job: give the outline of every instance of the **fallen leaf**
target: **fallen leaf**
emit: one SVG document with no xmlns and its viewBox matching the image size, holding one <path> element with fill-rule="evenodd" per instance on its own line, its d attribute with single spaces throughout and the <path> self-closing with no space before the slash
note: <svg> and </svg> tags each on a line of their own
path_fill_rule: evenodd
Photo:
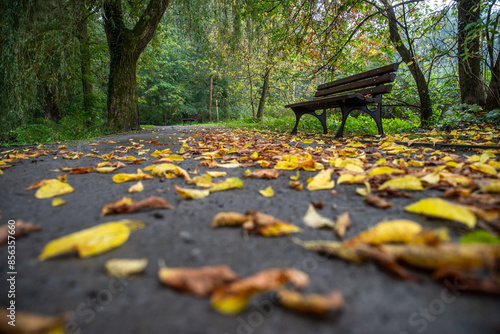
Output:
<svg viewBox="0 0 500 334">
<path fill-rule="evenodd" d="M 386 166 L 379 166 L 381 167 L 376 167 L 367 173 L 368 176 L 380 175 L 384 174 L 403 173 L 404 173 L 404 171 L 400 169 L 393 168 Z"/>
<path fill-rule="evenodd" d="M 313 177 L 312 181 L 308 183 L 307 188 L 308 190 L 312 191 L 314 190 L 333 189 L 335 184 L 334 180 L 330 180 L 333 172 L 332 168 L 320 171 L 317 175 Z"/>
<path fill-rule="evenodd" d="M 181 188 L 174 184 L 174 188 L 178 194 L 182 197 L 186 199 L 201 199 L 209 195 L 210 194 L 210 190 L 209 189 L 203 190 L 193 189 Z"/>
<path fill-rule="evenodd" d="M 243 224 L 243 228 L 248 231 L 268 237 L 273 237 L 280 236 L 292 233 L 296 233 L 301 231 L 300 228 L 294 225 L 287 222 L 282 221 L 270 215 L 266 214 L 256 211 L 247 212 L 248 221 Z"/>
<path fill-rule="evenodd" d="M 194 177 L 192 180 L 192 183 L 196 184 L 196 186 L 203 188 L 209 188 L 213 186 L 214 185 L 212 182 L 212 176 L 209 174 L 207 173 L 202 175 Z"/>
<path fill-rule="evenodd" d="M 311 294 L 305 295 L 299 292 L 285 289 L 281 289 L 277 291 L 277 296 L 280 302 L 284 307 L 302 314 L 306 314 L 318 316 L 326 316 L 329 312 L 341 310 L 344 304 L 344 299 L 341 292 L 337 291 L 334 291 L 327 295 Z"/>
<path fill-rule="evenodd" d="M 364 182 L 365 188 L 356 188 L 356 193 L 361 196 L 365 197 L 368 196 L 371 192 L 371 187 L 369 182 Z"/>
<path fill-rule="evenodd" d="M 89 228 L 61 237 L 50 242 L 45 246 L 38 258 L 41 262 L 49 258 L 75 251 L 78 252 L 79 257 L 90 257 L 108 251 L 121 245 L 126 242 L 131 231 L 143 228 L 144 222 L 125 219 L 118 221 L 105 223 Z"/>
<path fill-rule="evenodd" d="M 351 226 L 351 222 L 348 211 L 344 213 L 338 217 L 333 228 L 337 236 L 342 240 L 345 236 L 346 230 Z"/>
<path fill-rule="evenodd" d="M 359 175 L 347 174 L 341 174 L 337 180 L 337 184 L 344 184 L 342 183 L 349 184 L 362 184 L 366 181 L 366 177 L 365 175 L 357 174 Z"/>
<path fill-rule="evenodd" d="M 62 206 L 62 205 L 66 204 L 66 201 L 64 199 L 60 198 L 54 198 L 51 205 L 54 207 Z"/>
<path fill-rule="evenodd" d="M 321 228 L 325 227 L 329 228 L 333 228 L 335 224 L 332 220 L 326 217 L 319 215 L 312 204 L 310 204 L 306 213 L 303 219 L 304 224 L 310 227 L 315 228 Z"/>
<path fill-rule="evenodd" d="M 160 197 L 155 196 L 151 196 L 147 198 L 136 202 L 136 201 L 128 197 L 124 197 L 120 200 L 105 205 L 102 209 L 101 215 L 103 216 L 109 214 L 124 214 L 133 212 L 148 208 L 160 208 L 169 209 L 173 207 L 164 199 Z"/>
<path fill-rule="evenodd" d="M 422 190 L 424 189 L 422 185 L 421 180 L 415 176 L 409 175 L 406 176 L 398 178 L 394 178 L 382 184 L 378 189 L 381 190 L 387 188 L 401 189 L 418 190 Z"/>
<path fill-rule="evenodd" d="M 144 185 L 143 187 L 142 181 L 139 181 L 139 182 L 131 186 L 128 190 L 129 193 L 133 193 L 142 192 L 144 189 Z"/>
<path fill-rule="evenodd" d="M 366 231 L 362 232 L 357 236 L 345 242 L 346 245 L 351 245 L 361 243 L 366 243 L 376 245 L 389 242 L 406 243 L 410 243 L 414 237 L 422 231 L 422 227 L 417 223 L 409 220 L 401 219 L 393 220 L 383 221 Z"/>
<path fill-rule="evenodd" d="M 15 313 L 15 326 L 10 325 L 8 319 L 12 319 L 10 311 L 5 307 L 0 308 L 0 317 L 5 320 L 0 322 L 0 333 L 24 334 L 61 333 L 65 333 L 65 324 L 69 317 L 69 313 L 58 315 L 60 316 L 49 316 L 32 313 L 16 310 Z"/>
<path fill-rule="evenodd" d="M 242 225 L 251 218 L 250 218 L 245 215 L 235 212 L 221 212 L 215 215 L 211 224 L 211 227 L 224 226 L 240 226 Z"/>
<path fill-rule="evenodd" d="M 486 231 L 482 230 L 479 230 L 468 233 L 460 238 L 460 243 L 465 244 L 479 243 L 484 244 L 500 244 L 500 237 L 494 235 Z"/>
<path fill-rule="evenodd" d="M 454 288 L 460 291 L 477 292 L 491 294 L 496 295 L 500 295 L 500 284 L 498 280 L 494 278 L 484 277 L 476 277 L 470 274 L 454 268 L 447 267 L 439 270 L 434 273 L 433 276 L 436 279 L 442 280 L 445 285 L 452 280 Z"/>
<path fill-rule="evenodd" d="M 95 170 L 96 172 L 104 174 L 111 173 L 118 169 L 120 167 L 103 166 L 105 167 L 96 167 Z"/>
<path fill-rule="evenodd" d="M 149 179 L 153 179 L 155 178 L 151 175 L 143 173 L 140 169 L 139 169 L 137 174 L 127 174 L 123 173 L 115 174 L 112 178 L 114 182 L 119 183 L 134 181 L 145 180 Z"/>
<path fill-rule="evenodd" d="M 61 182 L 60 180 L 56 179 L 51 179 L 49 180 L 43 180 L 46 181 L 42 186 L 41 185 L 35 194 L 35 197 L 39 199 L 49 198 L 66 194 L 73 192 L 75 190 L 69 184 L 65 182 Z"/>
<path fill-rule="evenodd" d="M 105 261 L 105 268 L 108 274 L 113 277 L 124 277 L 137 274 L 143 272 L 146 267 L 148 263 L 148 258 L 143 258 L 141 259 L 113 259 Z"/>
<path fill-rule="evenodd" d="M 367 194 L 364 200 L 364 202 L 375 207 L 382 209 L 387 209 L 392 207 L 392 204 L 383 198 L 372 194 Z"/>
<path fill-rule="evenodd" d="M 240 179 L 236 177 L 231 177 L 219 183 L 217 183 L 212 187 L 209 190 L 210 193 L 214 192 L 227 190 L 232 189 L 240 189 L 244 187 L 243 181 Z"/>
<path fill-rule="evenodd" d="M 250 300 L 254 295 L 270 291 L 279 289 L 287 283 L 290 283 L 300 290 L 309 284 L 309 278 L 307 274 L 299 270 L 286 268 L 282 269 L 275 268 L 264 270 L 251 276 L 236 280 L 233 282 L 222 286 L 216 289 L 212 295 L 211 304 L 218 312 L 226 314 L 236 314 L 242 312 L 247 306 Z"/>
<path fill-rule="evenodd" d="M 296 175 L 289 176 L 291 177 L 289 178 L 293 181 L 297 181 L 298 180 L 300 176 L 299 172 L 298 170 Z"/>
<path fill-rule="evenodd" d="M 165 285 L 178 290 L 189 293 L 199 297 L 204 297 L 209 295 L 216 289 L 237 279 L 237 275 L 228 267 L 225 265 L 215 265 L 198 268 L 176 268 L 164 267 L 160 268 L 158 273 L 160 281 Z"/>
<path fill-rule="evenodd" d="M 279 170 L 273 169 L 260 169 L 250 173 L 243 176 L 245 178 L 258 178 L 273 179 L 277 179 L 281 173 Z"/>
<path fill-rule="evenodd" d="M 297 190 L 302 191 L 303 189 L 303 183 L 299 181 L 290 181 L 289 184 L 291 188 Z"/>
<path fill-rule="evenodd" d="M 81 174 L 94 172 L 95 169 L 91 167 L 63 167 L 59 169 L 59 171 L 64 172 L 68 172 L 71 174 Z"/>
<path fill-rule="evenodd" d="M 13 224 L 7 224 L 0 226 L 0 245 L 8 242 L 10 236 L 12 241 L 16 239 L 12 239 L 12 237 L 17 239 L 32 232 L 40 230 L 42 228 L 39 226 L 19 219 Z"/>
<path fill-rule="evenodd" d="M 500 180 L 494 180 L 484 185 L 480 190 L 484 192 L 496 193 L 500 193 Z"/>
<path fill-rule="evenodd" d="M 270 185 L 268 188 L 267 186 L 267 188 L 263 190 L 259 190 L 259 192 L 262 196 L 267 197 L 273 197 L 274 195 L 274 191 Z"/>
<path fill-rule="evenodd" d="M 405 211 L 422 214 L 428 216 L 461 222 L 471 228 L 475 227 L 476 221 L 476 216 L 467 208 L 463 206 L 457 205 L 439 198 L 426 198 L 405 207 Z"/>
</svg>

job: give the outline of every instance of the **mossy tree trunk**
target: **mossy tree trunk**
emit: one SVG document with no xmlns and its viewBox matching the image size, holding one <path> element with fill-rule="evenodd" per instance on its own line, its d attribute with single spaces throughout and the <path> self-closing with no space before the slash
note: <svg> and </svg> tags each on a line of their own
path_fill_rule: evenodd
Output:
<svg viewBox="0 0 500 334">
<path fill-rule="evenodd" d="M 104 25 L 110 52 L 110 70 L 108 86 L 108 94 L 107 107 L 109 128 L 114 131 L 125 131 L 139 128 L 139 109 L 136 76 L 137 61 L 153 36 L 157 26 L 169 4 L 169 0 L 151 0 L 133 29 L 128 29 L 125 25 L 122 8 L 121 0 L 106 0 L 103 5 L 104 13 Z"/>
</svg>

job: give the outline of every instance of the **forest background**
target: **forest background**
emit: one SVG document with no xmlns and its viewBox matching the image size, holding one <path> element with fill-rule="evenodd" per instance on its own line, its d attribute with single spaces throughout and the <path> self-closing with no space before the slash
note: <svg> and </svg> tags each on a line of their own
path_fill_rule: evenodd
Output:
<svg viewBox="0 0 500 334">
<path fill-rule="evenodd" d="M 471 123 L 485 122 L 500 123 L 500 56 L 499 33 L 500 7 L 495 0 L 408 0 L 299 0 L 173 0 L 98 0 L 80 1 L 58 0 L 1 1 L 2 15 L 0 29 L 0 143 L 6 145 L 78 139 L 136 129 L 146 125 L 177 125 L 190 115 L 198 115 L 200 122 L 289 132 L 294 122 L 293 112 L 284 108 L 285 104 L 311 99 L 318 84 L 395 62 L 401 62 L 392 92 L 384 97 L 383 122 L 387 133 L 406 132 L 435 127 L 447 130 Z M 348 120 L 346 133 L 377 133 L 375 123 L 367 116 L 356 114 Z M 322 125 L 312 117 L 304 117 L 298 131 L 319 131 Z M 331 111 L 328 123 L 333 133 L 340 122 L 340 113 Z"/>
</svg>

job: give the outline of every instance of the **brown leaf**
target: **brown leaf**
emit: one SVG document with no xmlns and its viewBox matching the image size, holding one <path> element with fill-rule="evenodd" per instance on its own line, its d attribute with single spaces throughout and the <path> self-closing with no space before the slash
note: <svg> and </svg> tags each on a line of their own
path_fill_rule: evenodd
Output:
<svg viewBox="0 0 500 334">
<path fill-rule="evenodd" d="M 436 271 L 433 275 L 436 279 L 443 281 L 445 285 L 452 280 L 454 289 L 461 291 L 478 292 L 497 295 L 500 295 L 500 282 L 496 279 L 491 278 L 487 277 L 476 277 L 472 275 L 454 268 L 447 267 Z"/>
<path fill-rule="evenodd" d="M 90 173 L 94 171 L 95 169 L 96 168 L 88 167 L 61 167 L 59 170 L 59 171 L 64 172 L 68 172 L 71 174 L 79 174 Z"/>
<path fill-rule="evenodd" d="M 118 201 L 113 202 L 108 204 L 103 207 L 102 211 L 102 215 L 111 214 L 113 213 L 118 214 L 122 214 L 134 212 L 142 209 L 149 208 L 162 208 L 169 209 L 173 207 L 164 199 L 160 197 L 155 196 L 151 196 L 143 200 L 136 202 L 132 199 L 125 197 Z"/>
<path fill-rule="evenodd" d="M 289 183 L 290 187 L 296 190 L 300 190 L 299 191 L 303 190 L 303 183 L 299 181 L 290 181 Z"/>
<path fill-rule="evenodd" d="M 364 202 L 375 207 L 383 209 L 387 209 L 392 207 L 392 204 L 380 197 L 372 194 L 367 194 L 367 195 L 364 200 Z"/>
<path fill-rule="evenodd" d="M 337 311 L 343 308 L 344 303 L 344 299 L 340 291 L 333 291 L 327 295 L 311 294 L 305 295 L 299 292 L 285 289 L 280 289 L 277 294 L 278 298 L 282 305 L 287 308 L 302 314 L 307 314 L 319 316 L 326 316 L 331 311 Z"/>
<path fill-rule="evenodd" d="M 351 222 L 348 211 L 347 213 L 346 211 L 345 213 L 339 216 L 336 221 L 334 226 L 334 230 L 337 235 L 342 240 L 345 236 L 346 230 L 351 226 Z"/>
<path fill-rule="evenodd" d="M 198 268 L 170 268 L 166 267 L 160 268 L 158 273 L 160 281 L 165 285 L 178 290 L 189 293 L 199 297 L 209 296 L 216 288 L 233 281 L 238 277 L 230 268 L 225 265 L 216 265 L 214 266 L 210 266 Z"/>
<path fill-rule="evenodd" d="M 279 170 L 273 169 L 262 169 L 258 170 L 255 170 L 254 172 L 247 174 L 242 177 L 246 178 L 259 178 L 272 179 L 276 179 L 282 174 Z"/>
<path fill-rule="evenodd" d="M 65 331 L 64 326 L 68 318 L 68 314 L 62 314 L 58 316 L 48 316 L 25 312 L 16 310 L 14 315 L 11 316 L 11 312 L 4 307 L 0 308 L 0 317 L 3 319 L 0 322 L 0 333 L 20 333 L 31 334 L 54 333 L 64 333 Z M 14 322 L 15 326 L 10 325 L 9 322 L 15 320 Z"/>
<path fill-rule="evenodd" d="M 15 238 L 19 238 L 20 237 L 41 229 L 41 227 L 39 226 L 19 219 L 15 221 L 15 224 L 8 224 L 0 226 L 0 245 L 7 243 L 8 239 L 9 239 L 9 235 Z"/>
<path fill-rule="evenodd" d="M 240 279 L 216 289 L 212 295 L 211 303 L 214 308 L 221 313 L 234 314 L 241 312 L 246 308 L 251 297 L 257 294 L 278 289 L 287 283 L 291 283 L 296 289 L 301 289 L 307 286 L 309 282 L 309 278 L 307 274 L 299 270 L 288 268 L 275 268 L 265 270 L 248 277 Z"/>
<path fill-rule="evenodd" d="M 222 226 L 240 226 L 244 224 L 246 222 L 252 218 L 236 212 L 219 212 L 213 219 L 212 224 L 211 222 L 211 227 Z"/>
</svg>

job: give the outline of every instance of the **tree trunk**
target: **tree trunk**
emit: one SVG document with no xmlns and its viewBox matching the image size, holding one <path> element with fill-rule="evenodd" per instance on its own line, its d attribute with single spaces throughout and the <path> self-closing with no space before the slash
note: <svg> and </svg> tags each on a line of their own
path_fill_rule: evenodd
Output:
<svg viewBox="0 0 500 334">
<path fill-rule="evenodd" d="M 269 91 L 269 86 L 270 68 L 266 68 L 266 71 L 264 77 L 263 86 L 258 108 L 256 118 L 261 121 L 263 114 L 264 110 L 268 91 Z"/>
<path fill-rule="evenodd" d="M 95 118 L 91 110 L 93 103 L 93 99 L 92 92 L 93 88 L 90 81 L 91 75 L 91 58 L 89 46 L 88 31 L 87 22 L 85 21 L 79 23 L 79 31 L 77 36 L 80 42 L 81 71 L 82 82 L 84 111 L 87 116 L 88 114 L 92 123 Z"/>
<path fill-rule="evenodd" d="M 384 4 L 385 14 L 388 20 L 390 39 L 403 60 L 407 64 L 416 84 L 420 102 L 420 118 L 422 127 L 429 127 L 432 116 L 432 105 L 429 93 L 428 84 L 423 73 L 413 55 L 411 50 L 408 49 L 405 45 L 398 30 L 398 23 L 392 5 L 390 5 L 388 0 L 380 0 Z"/>
<path fill-rule="evenodd" d="M 500 53 L 496 58 L 495 64 L 491 71 L 491 77 L 487 93 L 487 96 L 485 106 L 485 110 L 491 110 L 495 109 L 500 108 Z"/>
<path fill-rule="evenodd" d="M 477 104 L 483 106 L 485 102 L 485 95 L 481 78 L 481 70 L 480 65 L 481 61 L 480 46 L 480 35 L 472 33 L 476 28 L 469 25 L 480 21 L 480 0 L 457 0 L 458 14 L 458 64 L 459 82 L 461 98 L 462 103 L 471 104 Z M 469 37 L 474 34 L 476 37 Z"/>
<path fill-rule="evenodd" d="M 139 58 L 153 36 L 157 26 L 169 3 L 169 0 L 151 0 L 140 18 L 132 30 L 126 28 L 123 17 L 121 0 L 106 0 L 103 5 L 104 13 L 104 25 L 110 52 L 110 72 L 109 76 L 107 109 L 108 113 L 108 125 L 111 130 L 118 131 L 125 131 L 139 128 L 139 108 L 136 78 L 136 65 Z"/>
<path fill-rule="evenodd" d="M 44 89 L 44 109 L 45 117 L 51 121 L 57 124 L 58 124 L 61 118 L 61 113 L 56 101 L 53 93 L 50 88 L 51 87 L 45 86 Z"/>
<path fill-rule="evenodd" d="M 212 112 L 211 114 L 212 107 L 213 89 L 213 75 L 211 75 L 210 78 L 209 99 L 209 122 L 212 122 Z"/>
</svg>

